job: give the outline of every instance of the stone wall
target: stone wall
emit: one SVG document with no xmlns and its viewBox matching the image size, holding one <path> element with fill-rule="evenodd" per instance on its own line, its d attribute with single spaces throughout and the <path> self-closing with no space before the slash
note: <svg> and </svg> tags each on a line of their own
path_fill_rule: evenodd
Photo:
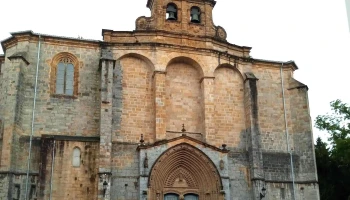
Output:
<svg viewBox="0 0 350 200">
<path fill-rule="evenodd" d="M 154 97 L 152 76 L 153 72 L 152 68 L 147 63 L 140 59 L 135 57 L 125 57 L 120 60 L 120 65 L 116 66 L 120 68 L 116 75 L 121 77 L 122 92 L 120 89 L 113 94 L 116 101 L 115 106 L 122 105 L 121 109 L 121 117 L 120 122 L 117 120 L 114 121 L 114 127 L 119 127 L 118 123 L 121 124 L 120 131 L 115 130 L 117 141 L 134 143 L 140 141 L 140 135 L 144 134 L 146 141 L 153 142 L 155 128 L 154 109 Z M 118 87 L 118 77 L 114 87 Z"/>
<path fill-rule="evenodd" d="M 38 94 L 37 99 L 37 105 L 35 123 L 35 135 L 39 136 L 43 134 L 60 135 L 85 136 L 97 136 L 99 131 L 99 84 L 100 80 L 98 71 L 99 61 L 99 48 L 78 47 L 62 46 L 43 43 L 41 49 L 41 61 L 39 67 Z M 54 96 L 50 92 L 50 73 L 52 69 L 52 63 L 54 56 L 63 52 L 68 52 L 74 55 L 79 60 L 79 66 L 74 66 L 79 68 L 78 94 L 75 98 Z M 33 67 L 28 68 L 28 72 L 25 74 L 26 80 L 24 84 L 26 86 L 25 93 L 26 99 L 24 103 L 24 112 L 21 113 L 23 121 L 22 127 L 25 135 L 29 135 L 31 118 L 31 112 L 33 101 L 33 90 L 35 79 L 35 68 L 33 64 Z M 36 58 L 37 47 L 32 43 L 30 53 L 32 58 Z M 31 62 L 35 64 L 37 60 L 33 59 Z"/>
<path fill-rule="evenodd" d="M 11 183 L 12 185 L 11 180 L 12 180 L 10 176 L 11 176 L 11 175 L 7 173 L 4 173 L 0 174 L 0 199 L 5 199 L 9 198 L 9 189 Z"/>
<path fill-rule="evenodd" d="M 245 120 L 244 118 L 245 114 L 243 101 L 244 99 L 243 80 L 241 74 L 235 70 L 228 68 L 222 67 L 217 69 L 216 69 L 214 74 L 215 78 L 214 100 L 215 104 L 215 126 L 216 132 L 214 141 L 212 141 L 215 146 L 219 146 L 225 143 L 231 148 L 240 149 L 245 149 L 246 145 L 245 127 Z"/>
<path fill-rule="evenodd" d="M 314 145 L 309 141 L 314 141 L 312 132 L 311 123 L 311 117 L 309 113 L 308 96 L 307 91 L 307 87 L 303 87 L 301 88 L 296 88 L 289 90 L 289 92 L 291 99 L 291 118 L 293 131 L 291 136 L 295 146 L 293 151 L 300 156 L 300 162 L 298 166 L 300 170 L 297 178 L 300 180 L 318 180 L 317 175 L 315 172 L 316 170 L 315 156 Z"/>
<path fill-rule="evenodd" d="M 258 87 L 259 95 L 258 99 L 259 105 L 259 119 L 262 137 L 262 148 L 266 151 L 283 152 L 287 152 L 285 132 L 285 128 L 284 115 L 282 94 L 281 85 L 281 79 L 280 72 L 279 68 L 267 68 L 256 66 L 258 68 L 253 72 L 259 80 L 257 85 Z M 284 81 L 285 83 L 285 90 L 288 88 L 286 83 L 288 83 L 288 79 Z M 289 110 L 287 107 L 287 113 Z"/>
<path fill-rule="evenodd" d="M 247 153 L 241 152 L 229 152 L 228 157 L 228 173 L 230 181 L 229 188 L 231 190 L 230 195 L 231 193 L 231 199 L 243 199 L 248 200 L 253 199 L 252 194 L 252 189 L 253 189 L 251 181 L 250 171 L 248 157 Z"/>
<path fill-rule="evenodd" d="M 51 196 L 54 199 L 61 199 L 74 200 L 79 199 L 81 200 L 96 199 L 97 193 L 97 184 L 99 180 L 98 169 L 98 154 L 99 144 L 96 142 L 87 142 L 71 141 L 48 139 L 43 139 L 41 147 L 41 162 L 42 164 L 39 175 L 40 181 L 40 192 L 39 199 L 47 199 Z M 77 147 L 80 151 L 80 166 L 73 166 L 73 151 Z M 54 156 L 54 161 L 51 160 Z"/>
<path fill-rule="evenodd" d="M 166 41 L 172 45 L 164 45 L 141 43 L 120 45 L 112 43 L 102 48 L 110 48 L 106 69 L 100 69 L 101 48 L 99 43 L 58 38 L 47 38 L 42 41 L 39 67 L 38 88 L 30 173 L 30 189 L 35 185 L 39 199 L 48 199 L 51 193 L 53 199 L 102 199 L 103 194 L 102 185 L 108 179 L 107 198 L 118 200 L 135 200 L 143 197 L 144 191 L 148 191 L 148 176 L 153 165 L 162 154 L 181 142 L 173 138 L 183 135 L 181 130 L 184 123 L 188 139 L 180 140 L 195 147 L 208 156 L 218 170 L 223 184 L 221 194 L 225 193 L 227 199 L 258 199 L 260 184 L 266 184 L 268 199 L 292 199 L 290 155 L 287 148 L 281 82 L 280 63 L 266 63 L 261 61 L 240 57 L 246 53 L 243 47 L 233 46 L 230 52 L 223 53 L 225 48 L 217 43 L 209 48 L 210 42 L 199 39 L 205 45 L 197 48 L 197 41 L 173 36 L 174 40 Z M 31 39 L 22 40 L 15 45 L 6 49 L 6 55 L 21 54 L 5 60 L 1 74 L 0 85 L 0 118 L 3 124 L 3 134 L 1 158 L 0 195 L 12 197 L 19 193 L 21 198 L 25 196 L 24 187 L 31 129 L 33 100 L 38 46 L 34 35 Z M 312 141 L 311 121 L 308 110 L 307 88 L 292 78 L 293 66 L 284 66 L 284 85 L 288 132 L 290 136 L 289 144 L 292 150 L 297 196 L 306 199 L 318 199 L 317 180 Z M 52 93 L 52 63 L 59 53 L 69 54 L 77 60 L 76 65 L 79 71 L 76 96 L 57 95 Z M 72 167 L 73 148 L 79 148 L 81 152 L 80 167 Z M 140 144 L 141 133 L 147 145 L 155 145 L 151 148 L 140 152 L 135 151 Z M 149 157 L 148 169 L 143 166 L 146 152 Z M 221 144 L 227 144 L 229 154 L 223 153 Z M 180 40 L 187 44 L 183 47 L 176 46 Z M 149 42 L 156 40 L 144 35 Z M 224 169 L 220 164 L 222 159 L 225 164 Z M 248 78 L 247 71 L 251 74 L 254 78 Z M 101 95 L 106 94 L 108 102 Z M 87 139 L 93 137 L 93 141 Z"/>
<path fill-rule="evenodd" d="M 114 143 L 112 150 L 112 181 L 111 200 L 137 200 L 139 195 L 138 194 L 139 188 L 141 187 L 139 184 L 140 175 L 139 170 L 139 157 L 136 151 L 137 145 L 130 144 Z"/>
<path fill-rule="evenodd" d="M 192 133 L 198 133 L 203 134 L 203 107 L 202 109 L 203 101 L 203 95 L 201 90 L 200 81 L 200 73 L 195 67 L 188 64 L 178 62 L 180 63 L 174 63 L 168 66 L 166 70 L 166 100 L 165 105 L 167 110 L 166 114 L 167 118 L 166 123 L 166 129 L 168 132 L 168 138 L 172 138 L 177 135 L 172 136 L 171 132 L 181 132 L 183 123 L 185 124 L 185 128 L 187 132 Z"/>
<path fill-rule="evenodd" d="M 293 187 L 291 183 L 268 183 L 266 186 L 267 191 L 266 196 L 265 198 L 271 200 L 283 200 L 294 199 L 293 196 Z M 305 200 L 314 199 L 319 199 L 318 186 L 317 184 L 296 184 L 295 190 L 296 194 L 296 198 L 295 199 Z"/>
</svg>

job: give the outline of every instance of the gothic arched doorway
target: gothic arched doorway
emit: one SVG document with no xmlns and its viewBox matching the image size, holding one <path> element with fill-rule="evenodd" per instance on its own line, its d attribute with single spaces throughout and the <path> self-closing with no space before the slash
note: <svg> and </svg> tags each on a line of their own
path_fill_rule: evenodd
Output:
<svg viewBox="0 0 350 200">
<path fill-rule="evenodd" d="M 220 192 L 222 188 L 222 184 L 220 176 L 213 162 L 200 150 L 186 143 L 182 143 L 171 148 L 162 154 L 155 163 L 151 169 L 149 181 L 149 199 L 166 200 L 206 200 L 221 199 L 222 196 Z"/>
</svg>

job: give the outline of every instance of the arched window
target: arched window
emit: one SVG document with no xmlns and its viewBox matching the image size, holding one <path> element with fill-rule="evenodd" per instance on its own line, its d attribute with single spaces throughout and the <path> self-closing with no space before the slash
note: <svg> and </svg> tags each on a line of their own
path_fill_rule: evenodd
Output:
<svg viewBox="0 0 350 200">
<path fill-rule="evenodd" d="M 185 200 L 198 200 L 198 198 L 199 200 L 198 195 L 194 194 L 187 194 L 183 197 L 185 197 Z"/>
<path fill-rule="evenodd" d="M 179 200 L 179 195 L 175 194 L 165 194 L 164 199 L 165 200 Z"/>
<path fill-rule="evenodd" d="M 79 148 L 77 147 L 73 149 L 73 153 L 72 162 L 73 167 L 80 167 L 80 160 L 81 152 Z"/>
<path fill-rule="evenodd" d="M 75 96 L 79 93 L 77 93 L 78 83 L 78 74 L 79 62 L 75 56 L 69 53 L 65 52 L 64 52 L 57 55 L 53 58 L 51 72 L 51 94 L 57 95 L 70 96 Z"/>
<path fill-rule="evenodd" d="M 200 23 L 201 21 L 201 12 L 199 8 L 197 7 L 192 7 L 191 10 L 191 14 L 190 12 L 191 18 L 191 22 L 194 23 Z"/>
<path fill-rule="evenodd" d="M 57 67 L 56 78 L 56 94 L 73 95 L 74 85 L 74 66 L 71 61 L 70 59 L 63 59 L 58 63 Z"/>
<path fill-rule="evenodd" d="M 178 16 L 177 7 L 174 3 L 170 3 L 167 5 L 166 14 L 166 19 L 169 20 L 177 20 L 177 14 Z"/>
</svg>

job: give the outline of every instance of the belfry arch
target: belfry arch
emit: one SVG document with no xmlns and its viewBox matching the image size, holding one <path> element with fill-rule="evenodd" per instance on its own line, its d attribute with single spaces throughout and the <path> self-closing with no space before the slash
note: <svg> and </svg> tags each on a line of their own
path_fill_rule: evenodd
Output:
<svg viewBox="0 0 350 200">
<path fill-rule="evenodd" d="M 184 199 L 185 196 L 190 194 L 198 196 L 198 200 L 203 200 L 222 199 L 223 195 L 221 192 L 222 188 L 222 183 L 219 172 L 212 161 L 202 151 L 191 145 L 186 143 L 181 143 L 166 151 L 157 159 L 150 172 L 148 186 L 149 184 L 149 199 L 155 199 L 164 200 L 164 195 L 171 194 L 177 195 L 179 200 Z"/>
</svg>

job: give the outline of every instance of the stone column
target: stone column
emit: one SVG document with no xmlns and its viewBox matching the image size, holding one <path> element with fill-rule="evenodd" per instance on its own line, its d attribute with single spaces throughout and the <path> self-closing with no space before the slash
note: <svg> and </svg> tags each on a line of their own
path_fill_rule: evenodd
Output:
<svg viewBox="0 0 350 200">
<path fill-rule="evenodd" d="M 165 107 L 166 95 L 165 90 L 166 72 L 160 71 L 155 71 L 154 75 L 154 79 L 155 95 L 154 94 L 155 100 L 155 140 L 157 141 L 161 140 L 166 139 L 166 105 Z"/>
<path fill-rule="evenodd" d="M 203 105 L 204 111 L 203 115 L 204 115 L 203 133 L 203 137 L 204 137 L 206 142 L 215 141 L 215 122 L 214 113 L 215 109 L 214 94 L 214 81 L 215 77 L 204 77 L 201 79 L 201 83 L 203 98 Z M 215 145 L 220 145 L 218 144 L 212 144 Z"/>
<path fill-rule="evenodd" d="M 114 74 L 113 73 L 115 64 L 115 60 L 113 60 L 112 55 L 110 51 L 102 50 L 102 57 L 100 61 L 101 85 L 100 91 L 101 89 L 100 125 L 100 134 L 99 175 L 99 182 L 98 186 L 99 194 L 98 199 L 108 200 L 110 199 L 111 177 L 111 171 L 112 173 L 111 164 L 112 142 L 112 116 L 113 78 Z"/>
<path fill-rule="evenodd" d="M 248 139 L 248 146 L 249 160 L 251 168 L 251 178 L 253 187 L 253 191 L 254 199 L 260 200 L 260 193 L 262 189 L 265 185 L 265 180 L 263 166 L 263 160 L 261 138 L 261 134 L 259 125 L 258 112 L 258 99 L 257 82 L 258 80 L 253 73 L 246 73 L 246 78 L 244 86 L 245 92 L 244 100 L 245 104 L 246 118 L 247 133 Z"/>
</svg>

